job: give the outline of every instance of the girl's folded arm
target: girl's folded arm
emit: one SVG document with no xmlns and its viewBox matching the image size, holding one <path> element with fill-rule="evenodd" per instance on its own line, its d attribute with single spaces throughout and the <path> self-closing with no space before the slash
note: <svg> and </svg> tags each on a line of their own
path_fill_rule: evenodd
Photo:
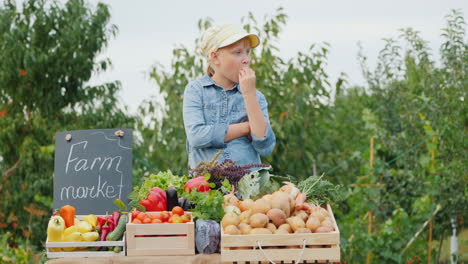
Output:
<svg viewBox="0 0 468 264">
<path fill-rule="evenodd" d="M 257 137 L 252 133 L 251 134 L 252 140 L 252 144 L 255 149 L 259 154 L 261 156 L 266 156 L 270 154 L 273 150 L 275 146 L 276 142 L 276 138 L 270 124 L 268 112 L 268 104 L 263 94 L 258 93 L 259 98 L 259 102 L 261 109 L 266 121 L 265 136 L 261 138 Z"/>
</svg>

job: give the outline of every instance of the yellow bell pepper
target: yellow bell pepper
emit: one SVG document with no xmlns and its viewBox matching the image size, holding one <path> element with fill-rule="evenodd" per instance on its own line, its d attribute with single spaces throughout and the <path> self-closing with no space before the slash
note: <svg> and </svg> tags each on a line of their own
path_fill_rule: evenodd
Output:
<svg viewBox="0 0 468 264">
<path fill-rule="evenodd" d="M 63 242 L 82 242 L 83 238 L 82 239 L 82 234 L 79 232 L 74 232 L 64 237 Z M 62 249 L 65 251 L 73 251 L 77 249 L 76 247 L 66 247 Z"/>
<path fill-rule="evenodd" d="M 98 240 L 99 236 L 98 232 L 86 232 L 88 233 L 83 233 L 82 236 L 83 240 L 88 242 L 93 241 L 94 241 Z"/>
<path fill-rule="evenodd" d="M 65 223 L 64 219 L 60 216 L 53 216 L 49 221 L 47 230 L 48 240 L 50 242 L 58 242 L 62 241 L 65 228 Z"/>
<path fill-rule="evenodd" d="M 86 233 L 91 231 L 92 230 L 92 226 L 87 222 L 86 221 L 82 221 L 77 224 L 78 232 L 82 233 Z"/>
<path fill-rule="evenodd" d="M 97 225 L 97 216 L 93 214 L 88 214 L 90 215 L 85 216 L 83 220 L 89 223 L 92 227 L 96 227 Z"/>
<path fill-rule="evenodd" d="M 68 236 L 70 234 L 75 232 L 79 232 L 78 229 L 79 228 L 75 225 L 71 226 L 65 229 L 64 232 L 64 236 Z"/>
</svg>

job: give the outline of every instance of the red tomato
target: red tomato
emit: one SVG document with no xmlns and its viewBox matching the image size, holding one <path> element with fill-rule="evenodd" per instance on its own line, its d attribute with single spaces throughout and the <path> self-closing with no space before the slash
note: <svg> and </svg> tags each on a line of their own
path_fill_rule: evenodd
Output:
<svg viewBox="0 0 468 264">
<path fill-rule="evenodd" d="M 142 224 L 142 221 L 138 219 L 133 219 L 132 223 L 135 224 Z"/>
<path fill-rule="evenodd" d="M 141 212 L 137 209 L 134 209 L 132 212 L 132 219 L 138 218 L 137 217 L 137 215 Z"/>
<path fill-rule="evenodd" d="M 186 215 L 184 215 L 181 217 L 184 223 L 190 222 L 191 220 L 190 216 L 185 214 Z"/>
<path fill-rule="evenodd" d="M 151 219 L 157 219 L 161 220 L 161 216 L 162 215 L 158 214 L 153 216 L 155 217 Z"/>
<path fill-rule="evenodd" d="M 172 219 L 172 223 L 183 223 L 183 219 L 182 218 L 178 216 L 174 216 Z"/>
<path fill-rule="evenodd" d="M 160 218 L 162 222 L 167 222 L 169 219 L 170 218 L 170 214 L 167 212 L 164 211 L 160 213 Z"/>
<path fill-rule="evenodd" d="M 142 221 L 144 220 L 145 217 L 146 219 L 146 213 L 142 212 L 140 212 L 137 216 L 136 218 Z"/>
<path fill-rule="evenodd" d="M 143 224 L 147 224 L 151 223 L 152 220 L 148 217 L 145 217 L 143 221 L 142 220 Z"/>
<path fill-rule="evenodd" d="M 161 223 L 163 222 L 159 219 L 154 219 L 150 222 L 153 224 Z"/>
<path fill-rule="evenodd" d="M 185 213 L 183 208 L 179 206 L 175 206 L 174 208 L 173 206 L 172 213 L 175 214 L 176 214 L 180 216 L 184 215 L 184 213 Z"/>
</svg>

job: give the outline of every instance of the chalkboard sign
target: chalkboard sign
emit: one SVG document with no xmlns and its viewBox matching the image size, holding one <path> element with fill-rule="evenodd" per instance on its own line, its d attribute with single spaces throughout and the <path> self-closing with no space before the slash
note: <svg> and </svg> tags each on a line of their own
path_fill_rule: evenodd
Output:
<svg viewBox="0 0 468 264">
<path fill-rule="evenodd" d="M 108 210 L 109 214 L 118 209 L 113 202 L 117 198 L 128 204 L 128 195 L 132 189 L 132 129 L 100 129 L 98 130 L 81 130 L 60 132 L 56 133 L 55 147 L 54 190 L 54 208 L 59 208 L 68 203 L 76 208 L 76 214 L 105 214 Z"/>
</svg>

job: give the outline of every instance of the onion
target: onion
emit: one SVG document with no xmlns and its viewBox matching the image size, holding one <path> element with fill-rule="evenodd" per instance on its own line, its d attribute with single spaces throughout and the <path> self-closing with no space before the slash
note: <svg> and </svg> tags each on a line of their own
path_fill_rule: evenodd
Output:
<svg viewBox="0 0 468 264">
<path fill-rule="evenodd" d="M 238 207 L 239 205 L 239 201 L 237 197 L 235 196 L 233 190 L 231 193 L 224 195 L 224 200 L 223 207 L 225 207 L 231 205 Z"/>
</svg>

